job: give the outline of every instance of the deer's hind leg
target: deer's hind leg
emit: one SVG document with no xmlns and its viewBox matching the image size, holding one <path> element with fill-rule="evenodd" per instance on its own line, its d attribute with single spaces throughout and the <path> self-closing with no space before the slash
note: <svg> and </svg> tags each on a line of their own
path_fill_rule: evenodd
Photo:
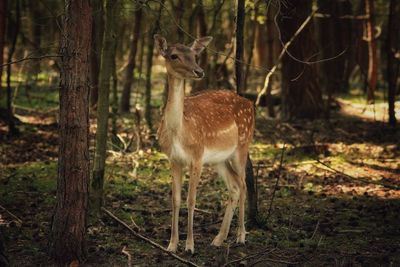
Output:
<svg viewBox="0 0 400 267">
<path fill-rule="evenodd" d="M 238 175 L 232 169 L 231 165 L 228 161 L 226 162 L 220 163 L 215 166 L 215 168 L 219 174 L 219 175 L 223 177 L 229 193 L 229 198 L 228 202 L 226 206 L 225 214 L 218 235 L 213 239 L 212 245 L 216 246 L 220 246 L 227 237 L 229 232 L 231 221 L 240 196 L 239 179 Z"/>
</svg>

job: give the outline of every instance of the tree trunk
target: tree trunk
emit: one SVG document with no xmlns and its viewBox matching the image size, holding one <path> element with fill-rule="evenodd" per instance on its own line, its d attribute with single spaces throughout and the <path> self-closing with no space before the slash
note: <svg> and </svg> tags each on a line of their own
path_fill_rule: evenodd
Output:
<svg viewBox="0 0 400 267">
<path fill-rule="evenodd" d="M 282 60 L 282 119 L 287 120 L 302 118 L 312 119 L 318 117 L 323 111 L 321 91 L 319 86 L 316 65 L 307 65 L 299 61 L 307 61 L 311 57 L 317 53 L 316 45 L 313 39 L 314 34 L 313 25 L 309 23 L 306 27 L 293 42 L 289 49 L 290 56 L 287 51 Z M 312 2 L 307 0 L 289 0 L 286 5 L 282 5 L 279 22 L 282 35 L 282 40 L 285 44 L 292 36 L 311 12 L 311 6 Z"/>
<path fill-rule="evenodd" d="M 99 212 L 103 202 L 103 192 L 107 143 L 109 110 L 109 94 L 111 83 L 112 69 L 115 59 L 115 50 L 114 48 L 116 40 L 115 29 L 117 18 L 116 10 L 117 0 L 106 0 L 105 9 L 105 28 L 102 49 L 99 84 L 99 93 L 97 109 L 97 120 L 96 143 L 92 182 L 92 188 L 91 207 L 94 212 Z"/>
<path fill-rule="evenodd" d="M 204 10 L 203 1 L 201 0 L 197 0 L 196 13 L 196 31 L 197 37 L 202 37 L 207 36 L 207 26 L 205 14 Z M 207 74 L 204 78 L 199 81 L 193 81 L 192 92 L 196 92 L 207 89 L 208 85 L 208 76 Z M 208 64 L 208 57 L 206 49 L 201 53 L 199 57 L 199 61 L 198 63 L 200 67 L 204 70 L 205 70 L 205 73 L 208 73 L 207 68 L 209 67 Z"/>
<path fill-rule="evenodd" d="M 386 49 L 387 53 L 387 67 L 388 91 L 388 106 L 389 124 L 393 126 L 396 124 L 395 103 L 396 91 L 396 87 L 399 74 L 400 66 L 399 60 L 395 58 L 395 53 L 400 51 L 400 28 L 398 22 L 400 18 L 400 2 L 397 0 L 391 0 L 389 7 L 389 18 L 388 25 Z"/>
<path fill-rule="evenodd" d="M 278 50 L 274 49 L 274 45 L 278 40 L 278 35 L 276 31 L 274 22 L 273 11 L 274 10 L 271 5 L 268 9 L 267 16 L 266 24 L 267 30 L 266 28 L 267 34 L 267 46 L 268 58 L 267 62 L 266 62 L 269 69 L 272 69 L 275 63 L 277 57 L 276 56 Z M 273 76 L 272 75 L 270 82 L 268 83 L 268 87 L 267 92 L 265 97 L 266 99 L 266 104 L 268 115 L 273 118 L 275 118 L 275 112 L 273 103 L 272 92 L 272 87 L 273 81 L 271 80 L 275 77 Z"/>
<path fill-rule="evenodd" d="M 100 63 L 101 57 L 101 52 L 103 36 L 104 28 L 104 21 L 103 17 L 104 11 L 103 4 L 103 0 L 93 0 L 92 17 L 92 32 L 91 30 L 92 38 L 92 42 L 90 55 L 91 57 L 91 71 L 90 75 L 91 81 L 90 100 L 90 104 L 93 108 L 97 104 L 98 96 L 99 70 Z"/>
<path fill-rule="evenodd" d="M 60 106 L 60 142 L 58 166 L 57 193 L 57 202 L 52 224 L 49 246 L 49 255 L 60 264 L 67 265 L 73 262 L 83 262 L 86 255 L 85 237 L 86 233 L 86 222 L 89 176 L 89 93 L 90 89 L 89 76 L 90 59 L 89 54 L 91 43 L 91 9 L 89 0 L 66 0 L 61 49 Z"/>
<path fill-rule="evenodd" d="M 374 35 L 374 5 L 373 0 L 365 0 L 365 10 L 368 17 L 366 24 L 366 40 L 368 43 L 368 70 L 367 77 L 368 81 L 367 96 L 367 102 L 374 102 L 374 93 L 376 89 L 377 79 L 377 52 L 376 43 Z"/>
<path fill-rule="evenodd" d="M 17 135 L 19 132 L 15 125 L 15 119 L 13 113 L 12 104 L 12 100 L 11 77 L 11 70 L 12 64 L 8 64 L 10 65 L 7 65 L 7 75 L 6 79 L 7 85 L 7 115 L 8 129 L 8 133 L 9 137 Z M 16 12 L 16 16 L 14 28 L 14 32 L 12 34 L 12 42 L 9 49 L 8 58 L 8 63 L 12 62 L 13 55 L 15 51 L 18 37 L 20 29 L 20 1 L 16 0 L 15 3 Z"/>
<path fill-rule="evenodd" d="M 133 36 L 130 48 L 130 52 L 129 57 L 128 64 L 126 68 L 124 85 L 123 88 L 121 99 L 120 112 L 129 112 L 130 108 L 131 90 L 132 85 L 134 78 L 134 72 L 136 60 L 136 56 L 139 38 L 140 38 L 140 33 L 142 17 L 142 7 L 136 7 L 135 16 L 135 24 L 133 28 Z"/>
<path fill-rule="evenodd" d="M 237 0 L 236 32 L 236 42 L 235 65 L 236 87 L 237 93 L 243 92 L 243 87 L 244 85 L 242 77 L 242 73 L 243 51 L 244 50 L 243 43 L 244 36 L 243 36 L 245 16 L 245 0 Z M 251 160 L 248 154 L 246 168 L 246 185 L 248 197 L 248 217 L 249 225 L 252 226 L 256 225 L 257 221 L 257 215 L 258 205 L 257 196 L 255 188 L 253 168 Z"/>
<path fill-rule="evenodd" d="M 325 62 L 320 65 L 321 73 L 320 77 L 321 87 L 325 90 L 327 97 L 325 111 L 328 118 L 330 117 L 330 109 L 333 96 L 336 92 L 347 92 L 346 84 L 349 82 L 345 81 L 346 68 L 348 66 L 349 52 L 345 50 L 350 46 L 350 35 L 351 27 L 350 20 L 339 19 L 339 16 L 345 15 L 346 8 L 343 7 L 349 4 L 348 1 L 326 0 L 319 0 L 318 3 L 321 13 L 330 15 L 330 18 L 321 18 L 317 20 L 320 50 L 322 53 L 322 58 L 332 58 L 344 51 L 348 52 L 347 53 L 330 61 Z M 333 43 L 332 40 L 336 40 Z"/>
<path fill-rule="evenodd" d="M 152 117 L 151 94 L 151 74 L 153 57 L 154 47 L 154 34 L 155 34 L 159 31 L 160 27 L 160 23 L 163 7 L 165 0 L 161 0 L 160 2 L 160 6 L 158 10 L 157 17 L 148 39 L 148 50 L 146 62 L 147 62 L 146 69 L 146 75 L 145 98 L 145 118 L 150 131 L 152 131 L 153 127 L 152 121 Z"/>
<path fill-rule="evenodd" d="M 7 0 L 0 0 L 0 95 L 1 97 L 2 85 L 2 77 L 4 60 L 4 56 L 5 36 L 6 25 L 7 11 Z"/>
</svg>

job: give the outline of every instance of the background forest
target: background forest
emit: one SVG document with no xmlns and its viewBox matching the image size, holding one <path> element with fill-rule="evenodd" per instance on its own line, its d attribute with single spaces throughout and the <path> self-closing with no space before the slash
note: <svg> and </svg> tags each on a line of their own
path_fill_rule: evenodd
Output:
<svg viewBox="0 0 400 267">
<path fill-rule="evenodd" d="M 400 265 L 400 136 L 396 118 L 400 117 L 400 2 L 394 0 L 124 0 L 0 0 L 0 266 L 47 266 L 57 264 L 64 266 L 180 266 L 396 266 Z M 161 34 L 170 43 L 192 44 L 197 37 L 212 36 L 214 40 L 196 60 L 206 73 L 202 81 L 185 81 L 185 95 L 198 94 L 207 89 L 229 89 L 253 101 L 256 108 L 256 128 L 246 172 L 248 196 L 247 220 L 248 236 L 246 245 L 235 244 L 236 215 L 227 241 L 219 249 L 209 245 L 218 231 L 228 197 L 224 183 L 208 166 L 204 168 L 198 191 L 194 224 L 196 247 L 194 255 L 185 253 L 181 247 L 176 254 L 165 252 L 170 232 L 171 182 L 168 158 L 161 153 L 156 135 L 167 98 L 168 90 L 164 60 L 155 47 L 153 34 Z M 187 210 L 183 200 L 180 221 L 182 243 L 185 236 Z M 182 197 L 186 198 L 188 174 L 186 174 Z"/>
</svg>

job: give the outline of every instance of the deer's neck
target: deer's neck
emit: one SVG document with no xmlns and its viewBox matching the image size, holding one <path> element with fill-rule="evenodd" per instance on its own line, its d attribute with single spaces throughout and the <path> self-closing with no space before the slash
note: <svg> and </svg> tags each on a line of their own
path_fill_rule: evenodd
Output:
<svg viewBox="0 0 400 267">
<path fill-rule="evenodd" d="M 167 129 L 171 131 L 176 132 L 180 130 L 182 126 L 183 117 L 184 101 L 184 80 L 173 77 L 168 74 L 168 96 L 167 103 L 165 109 L 165 121 Z"/>
</svg>

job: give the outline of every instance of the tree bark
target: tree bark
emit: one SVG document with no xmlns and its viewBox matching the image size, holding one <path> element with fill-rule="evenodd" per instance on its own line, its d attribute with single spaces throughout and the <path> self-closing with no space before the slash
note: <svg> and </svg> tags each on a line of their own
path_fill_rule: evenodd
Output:
<svg viewBox="0 0 400 267">
<path fill-rule="evenodd" d="M 7 75 L 6 79 L 7 85 L 7 114 L 8 130 L 8 134 L 10 137 L 18 134 L 19 132 L 15 125 L 15 121 L 13 113 L 12 104 L 12 100 L 11 77 L 11 72 L 12 66 L 10 63 L 7 67 Z M 12 59 L 15 51 L 19 33 L 20 31 L 20 1 L 16 0 L 15 3 L 16 18 L 15 20 L 14 31 L 12 34 L 12 41 L 9 49 L 8 58 L 8 63 L 12 62 Z"/>
<path fill-rule="evenodd" d="M 283 120 L 299 119 L 303 118 L 308 119 L 312 119 L 318 117 L 323 111 L 321 91 L 318 82 L 316 64 L 308 65 L 298 61 L 307 61 L 311 57 L 317 53 L 316 45 L 313 39 L 314 34 L 313 25 L 309 23 L 294 41 L 282 59 L 282 116 Z M 288 0 L 286 5 L 281 5 L 281 12 L 279 20 L 282 36 L 282 40 L 285 44 L 297 30 L 303 21 L 308 17 L 311 12 L 311 6 L 312 2 L 308 0 Z"/>
<path fill-rule="evenodd" d="M 116 42 L 115 27 L 117 19 L 116 10 L 116 5 L 118 0 L 106 0 L 105 9 L 105 30 L 103 39 L 99 83 L 99 95 L 97 109 L 97 120 L 96 143 L 94 162 L 93 174 L 91 186 L 92 186 L 91 208 L 98 214 L 103 203 L 103 195 L 104 179 L 106 155 L 108 129 L 109 107 L 109 95 L 111 83 L 112 69 L 115 59 L 115 51 L 114 47 Z"/>
<path fill-rule="evenodd" d="M 367 96 L 367 102 L 374 102 L 374 93 L 376 89 L 377 79 L 377 50 L 376 43 L 374 35 L 374 5 L 373 0 L 365 0 L 365 10 L 368 17 L 366 24 L 366 34 L 367 32 L 366 40 L 368 43 L 368 70 L 367 77 L 368 81 Z"/>
<path fill-rule="evenodd" d="M 150 131 L 152 131 L 153 127 L 152 121 L 152 117 L 151 94 L 151 74 L 153 57 L 154 49 L 154 40 L 153 36 L 159 31 L 160 27 L 160 23 L 162 12 L 163 7 L 165 0 L 161 0 L 160 2 L 160 6 L 158 10 L 157 17 L 154 24 L 148 39 L 148 50 L 146 62 L 147 62 L 146 67 L 146 75 L 145 98 L 145 118 Z"/>
<path fill-rule="evenodd" d="M 142 17 L 142 6 L 138 6 L 135 12 L 135 22 L 132 35 L 133 36 L 130 48 L 129 58 L 125 73 L 125 79 L 121 99 L 120 112 L 129 112 L 130 108 L 131 90 L 134 78 L 134 71 L 136 63 L 136 58 L 138 43 L 140 36 L 141 25 Z"/>
<path fill-rule="evenodd" d="M 2 65 L 4 64 L 4 56 L 5 36 L 6 27 L 7 9 L 7 0 L 0 0 L 0 95 L 1 97 L 2 85 L 2 77 L 3 69 Z"/>
<path fill-rule="evenodd" d="M 100 70 L 99 66 L 100 66 L 102 42 L 103 38 L 104 28 L 104 23 L 103 14 L 104 16 L 103 0 L 93 0 L 92 17 L 92 32 L 91 30 L 92 38 L 92 42 L 90 55 L 91 61 L 91 70 L 90 77 L 91 81 L 90 100 L 90 104 L 93 108 L 97 104 L 98 96 L 99 74 Z"/>
<path fill-rule="evenodd" d="M 237 93 L 239 94 L 243 92 L 243 87 L 244 85 L 242 77 L 242 71 L 243 53 L 244 49 L 243 45 L 244 38 L 243 34 L 244 30 L 245 14 L 245 0 L 237 0 L 236 32 L 236 42 L 235 65 L 236 87 Z M 245 175 L 246 173 L 246 184 L 248 199 L 248 220 L 250 226 L 255 226 L 257 222 L 258 203 L 257 198 L 255 187 L 253 168 L 251 160 L 248 154 Z"/>
<path fill-rule="evenodd" d="M 203 1 L 201 0 L 197 0 L 196 11 L 197 9 L 196 16 L 196 31 L 197 37 L 202 37 L 207 36 L 207 26 L 205 14 L 204 10 Z M 193 81 L 192 92 L 196 92 L 207 89 L 208 87 L 208 76 L 207 74 L 204 78 L 199 81 Z M 207 68 L 209 67 L 208 64 L 208 57 L 206 49 L 200 54 L 198 63 L 200 67 L 204 70 L 205 70 L 205 73 L 208 73 Z"/>
<path fill-rule="evenodd" d="M 51 228 L 49 247 L 50 256 L 61 265 L 68 265 L 73 262 L 83 262 L 86 256 L 86 220 L 88 196 L 89 172 L 89 93 L 90 89 L 89 76 L 90 59 L 89 54 L 91 42 L 91 8 L 89 0 L 65 0 L 65 16 L 63 22 L 63 30 L 61 48 L 60 106 L 60 142 L 58 166 L 57 191 L 57 200 Z"/>
<path fill-rule="evenodd" d="M 400 66 L 399 60 L 395 58 L 395 53 L 400 51 L 400 28 L 398 22 L 400 18 L 400 2 L 396 0 L 391 0 L 389 7 L 389 16 L 387 36 L 386 46 L 387 56 L 387 67 L 388 91 L 388 106 L 389 124 L 393 126 L 396 124 L 397 120 L 396 121 L 395 107 L 396 87 L 399 74 Z"/>
</svg>

